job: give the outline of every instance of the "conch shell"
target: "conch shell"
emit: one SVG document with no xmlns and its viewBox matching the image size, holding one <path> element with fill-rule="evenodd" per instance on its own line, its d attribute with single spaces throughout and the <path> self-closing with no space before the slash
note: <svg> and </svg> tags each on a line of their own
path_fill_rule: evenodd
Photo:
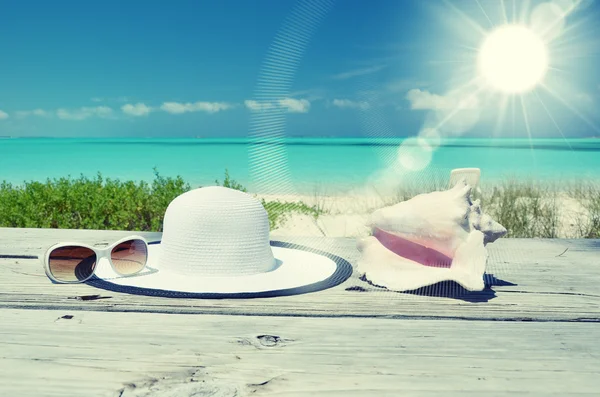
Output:
<svg viewBox="0 0 600 397">
<path fill-rule="evenodd" d="M 507 230 L 488 215 L 482 212 L 479 201 L 471 201 L 471 188 L 463 179 L 449 190 L 418 195 L 411 199 L 376 211 L 372 214 L 368 225 L 372 230 L 373 235 L 359 240 L 357 246 L 361 254 L 358 264 L 358 270 L 371 283 L 397 291 L 406 291 L 416 289 L 443 281 L 455 281 L 468 290 L 481 292 L 485 287 L 483 276 L 485 271 L 488 256 L 485 245 L 495 241 L 506 234 Z"/>
</svg>

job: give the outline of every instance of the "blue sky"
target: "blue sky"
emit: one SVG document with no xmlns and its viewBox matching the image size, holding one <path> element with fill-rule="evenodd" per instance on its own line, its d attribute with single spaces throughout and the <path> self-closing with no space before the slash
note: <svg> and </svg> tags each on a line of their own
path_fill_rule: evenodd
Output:
<svg viewBox="0 0 600 397">
<path fill-rule="evenodd" d="M 264 109 L 258 84 L 265 81 L 265 62 L 279 33 L 289 27 L 289 16 L 303 9 L 307 26 L 313 23 L 315 28 L 307 41 L 287 36 L 288 45 L 301 52 L 277 103 L 278 109 L 285 111 L 285 134 L 289 136 L 415 136 L 433 125 L 458 102 L 448 91 L 468 83 L 473 50 L 480 39 L 469 26 L 472 21 L 486 30 L 503 23 L 498 0 L 427 1 L 407 0 L 313 0 L 299 1 L 283 0 L 155 1 L 141 2 L 113 0 L 95 1 L 58 0 L 54 2 L 24 0 L 2 2 L 0 46 L 4 58 L 0 64 L 0 136 L 103 137 L 246 137 L 253 118 Z M 558 43 L 551 66 L 547 81 L 556 96 L 540 91 L 541 102 L 526 96 L 527 117 L 518 105 L 515 120 L 498 124 L 501 99 L 493 98 L 478 107 L 472 121 L 473 110 L 460 110 L 454 120 L 463 127 L 441 129 L 442 135 L 521 137 L 599 136 L 600 117 L 594 112 L 600 98 L 599 5 L 588 1 L 567 17 L 564 32 L 552 43 Z M 519 11 L 533 8 L 542 1 L 517 1 Z M 513 0 L 505 0 L 509 20 Z M 322 10 L 322 19 L 306 10 Z"/>
</svg>

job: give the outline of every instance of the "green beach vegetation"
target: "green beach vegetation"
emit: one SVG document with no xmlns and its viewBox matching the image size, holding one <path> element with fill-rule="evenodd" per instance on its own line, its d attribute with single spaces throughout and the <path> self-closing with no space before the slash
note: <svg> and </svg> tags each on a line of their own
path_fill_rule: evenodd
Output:
<svg viewBox="0 0 600 397">
<path fill-rule="evenodd" d="M 94 178 L 84 177 L 74 178 L 68 177 L 49 179 L 44 182 L 31 181 L 20 185 L 15 185 L 5 182 L 0 183 L 0 227 L 82 229 L 107 230 L 162 231 L 163 216 L 170 202 L 183 193 L 193 188 L 180 177 L 166 177 L 159 174 L 158 170 L 154 169 L 155 179 L 150 183 L 104 178 L 100 173 Z M 316 206 L 309 206 L 301 202 L 286 202 L 272 201 L 266 202 L 263 198 L 262 203 L 268 213 L 271 229 L 277 228 L 290 214 L 297 213 L 307 214 L 316 218 L 324 212 Z M 246 188 L 232 178 L 226 169 L 223 182 L 215 181 L 218 185 L 246 192 Z"/>
<path fill-rule="evenodd" d="M 162 221 L 166 208 L 174 198 L 193 188 L 180 177 L 164 177 L 155 169 L 155 179 L 151 182 L 122 181 L 115 179 L 105 178 L 100 174 L 93 178 L 86 177 L 49 179 L 44 182 L 26 182 L 21 185 L 15 185 L 5 182 L 0 183 L 0 227 L 53 228 L 144 231 L 162 231 Z M 582 182 L 556 185 L 514 179 L 488 188 L 484 186 L 475 196 L 480 199 L 484 210 L 509 230 L 507 238 L 600 238 L 600 187 L 596 184 Z M 317 219 L 322 215 L 330 213 L 321 197 L 315 197 L 317 204 L 311 205 L 301 201 L 260 200 L 268 213 L 271 230 L 276 229 L 294 214 L 302 214 Z M 406 200 L 417 194 L 446 188 L 444 180 L 429 186 L 403 187 L 392 201 Z M 223 181 L 216 180 L 215 184 L 246 192 L 246 188 L 231 177 L 226 169 Z"/>
</svg>

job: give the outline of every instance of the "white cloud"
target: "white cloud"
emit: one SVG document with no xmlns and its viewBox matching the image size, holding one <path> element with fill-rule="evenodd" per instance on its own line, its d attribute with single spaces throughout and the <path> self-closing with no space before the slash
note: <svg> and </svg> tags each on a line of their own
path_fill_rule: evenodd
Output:
<svg viewBox="0 0 600 397">
<path fill-rule="evenodd" d="M 359 76 L 371 74 L 375 73 L 385 68 L 385 65 L 379 65 L 375 66 L 357 69 L 352 70 L 334 75 L 332 78 L 338 80 L 344 80 Z"/>
<path fill-rule="evenodd" d="M 425 128 L 431 128 L 442 134 L 461 134 L 472 128 L 480 119 L 482 111 L 477 95 L 467 92 L 461 93 L 457 91 L 442 95 L 435 94 L 417 89 L 413 89 L 408 92 L 406 98 L 411 102 L 411 109 L 416 110 L 429 110 L 424 125 Z"/>
<path fill-rule="evenodd" d="M 9 116 L 6 112 L 5 112 L 1 110 L 0 111 L 0 120 L 4 120 L 10 117 Z"/>
<path fill-rule="evenodd" d="M 418 110 L 428 110 L 447 109 L 451 104 L 447 98 L 441 95 L 433 94 L 428 91 L 423 91 L 419 89 L 412 89 L 406 94 L 406 98 L 410 101 L 411 105 L 411 109 Z"/>
<path fill-rule="evenodd" d="M 460 109 L 474 109 L 478 107 L 478 102 L 475 97 L 464 99 L 457 95 L 444 95 L 446 96 L 431 93 L 428 91 L 423 91 L 419 89 L 413 89 L 407 92 L 406 98 L 411 102 L 411 109 L 416 110 L 437 110 Z"/>
<path fill-rule="evenodd" d="M 332 103 L 335 106 L 341 108 L 359 109 L 364 110 L 369 109 L 370 106 L 368 102 L 362 101 L 359 102 L 346 99 L 334 99 Z"/>
<path fill-rule="evenodd" d="M 173 102 L 166 102 L 161 105 L 162 110 L 172 114 L 181 114 L 186 112 L 191 111 L 191 104 L 184 104 Z"/>
<path fill-rule="evenodd" d="M 452 91 L 443 95 L 434 94 L 426 90 L 412 89 L 407 93 L 406 98 L 410 103 L 410 108 L 414 110 L 428 110 L 423 128 L 433 129 L 438 133 L 445 135 L 449 134 L 453 135 L 457 134 L 461 134 L 472 128 L 480 120 L 483 110 L 481 99 L 476 93 L 469 92 L 465 90 L 459 91 Z"/>
<path fill-rule="evenodd" d="M 165 102 L 161 105 L 161 109 L 166 112 L 173 114 L 182 114 L 188 112 L 198 112 L 200 111 L 210 113 L 214 113 L 230 109 L 232 106 L 229 104 L 221 102 L 203 102 L 187 103 L 169 102 Z"/>
<path fill-rule="evenodd" d="M 91 101 L 94 102 L 102 102 L 105 100 L 102 98 L 98 97 L 95 97 L 91 98 Z"/>
<path fill-rule="evenodd" d="M 121 109 L 124 113 L 129 115 L 138 117 L 143 116 L 147 116 L 153 109 L 143 103 L 137 103 L 135 104 L 127 104 L 122 106 Z"/>
<path fill-rule="evenodd" d="M 310 110 L 311 102 L 306 99 L 284 98 L 279 100 L 271 102 L 261 102 L 253 100 L 248 100 L 244 101 L 245 107 L 251 110 L 259 112 L 264 111 L 271 109 L 285 110 L 290 113 L 306 113 Z"/>
<path fill-rule="evenodd" d="M 31 114 L 35 116 L 41 117 L 48 116 L 49 114 L 48 112 L 42 109 L 36 109 L 32 111 L 31 110 Z"/>
<path fill-rule="evenodd" d="M 310 108 L 310 103 L 308 100 L 304 99 L 285 98 L 278 101 L 280 106 L 287 109 L 288 112 L 293 113 L 307 113 Z"/>
<path fill-rule="evenodd" d="M 90 117 L 96 116 L 97 117 L 107 117 L 112 115 L 113 111 L 111 108 L 104 106 L 99 106 L 97 107 L 84 107 L 77 109 L 71 109 L 71 110 L 62 108 L 57 110 L 56 114 L 58 118 L 65 120 L 84 120 Z"/>
<path fill-rule="evenodd" d="M 51 115 L 51 113 L 45 110 L 41 109 L 33 109 L 35 110 L 21 111 L 17 111 L 16 113 L 17 117 L 23 118 L 31 116 L 43 117 L 47 117 Z"/>
<path fill-rule="evenodd" d="M 244 103 L 246 107 L 247 108 L 253 111 L 262 111 L 266 110 L 271 109 L 274 107 L 272 103 L 260 102 L 253 100 L 245 100 Z"/>
</svg>

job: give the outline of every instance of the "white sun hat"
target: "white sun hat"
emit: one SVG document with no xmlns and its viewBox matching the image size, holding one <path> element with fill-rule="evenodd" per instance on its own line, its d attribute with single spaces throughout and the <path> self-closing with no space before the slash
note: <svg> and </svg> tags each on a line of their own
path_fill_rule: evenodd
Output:
<svg viewBox="0 0 600 397">
<path fill-rule="evenodd" d="M 115 273 L 107 260 L 100 260 L 94 277 L 87 283 L 93 286 L 118 292 L 171 297 L 225 298 L 244 298 L 288 295 L 319 291 L 339 284 L 352 275 L 352 266 L 340 257 L 308 248 L 282 242 L 270 241 L 269 237 L 270 229 L 267 211 L 257 199 L 247 193 L 219 186 L 212 186 L 191 190 L 177 197 L 169 204 L 164 217 L 162 238 L 160 242 L 149 243 L 147 267 L 141 272 L 132 276 L 121 276 Z"/>
</svg>

